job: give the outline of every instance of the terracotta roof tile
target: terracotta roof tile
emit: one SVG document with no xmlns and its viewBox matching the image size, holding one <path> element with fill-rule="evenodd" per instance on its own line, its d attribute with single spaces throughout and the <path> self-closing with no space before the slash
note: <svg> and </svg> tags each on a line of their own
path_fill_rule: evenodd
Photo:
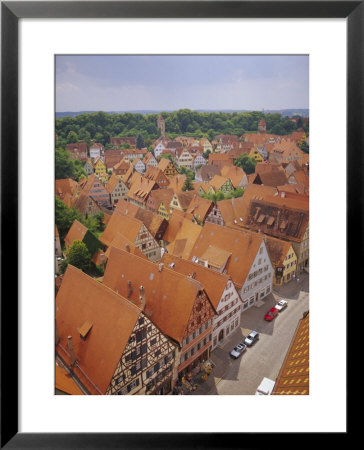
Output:
<svg viewBox="0 0 364 450">
<path fill-rule="evenodd" d="M 230 252 L 231 255 L 227 262 L 225 269 L 228 275 L 230 275 L 235 284 L 239 286 L 243 285 L 256 255 L 263 240 L 263 235 L 224 227 L 206 222 L 199 237 L 196 242 L 192 250 L 188 259 L 190 260 L 194 257 L 201 258 L 210 246 L 220 249 L 222 253 Z"/>
<path fill-rule="evenodd" d="M 165 267 L 159 272 L 159 265 L 113 247 L 110 254 L 104 277 L 104 284 L 126 296 L 128 295 L 128 279 L 132 282 L 133 291 L 130 297 L 131 301 L 139 303 L 139 285 L 143 286 L 145 290 L 146 303 L 144 312 L 156 325 L 161 331 L 179 343 L 183 340 L 195 300 L 198 294 L 203 288 L 199 282 L 178 273 Z"/>
<path fill-rule="evenodd" d="M 302 318 L 299 322 L 295 333 L 278 376 L 273 390 L 272 395 L 309 395 L 309 312 L 303 314 Z"/>
<path fill-rule="evenodd" d="M 175 263 L 172 270 L 183 274 L 192 276 L 195 274 L 193 278 L 200 282 L 204 288 L 215 309 L 217 309 L 219 303 L 228 281 L 231 279 L 228 275 L 213 271 L 199 264 L 193 263 L 195 262 L 185 260 L 175 256 L 166 253 L 163 255 L 162 262 L 166 265 L 164 266 L 169 268 L 171 263 Z"/>
<path fill-rule="evenodd" d="M 118 232 L 124 236 L 125 238 L 134 243 L 143 224 L 140 220 L 114 211 L 100 239 L 101 242 L 108 246 L 110 245 L 116 234 Z"/>
<path fill-rule="evenodd" d="M 67 394 L 72 395 L 84 395 L 83 391 L 81 390 L 73 379 L 68 373 L 65 369 L 56 364 L 55 367 L 55 388 Z"/>
<path fill-rule="evenodd" d="M 139 308 L 104 285 L 98 282 L 69 264 L 65 273 L 63 281 L 56 298 L 56 316 L 57 330 L 60 337 L 56 350 L 65 361 L 70 365 L 70 357 L 68 352 L 67 337 L 72 336 L 74 353 L 78 363 L 73 369 L 78 377 L 84 381 L 86 375 L 92 381 L 86 385 L 95 394 L 105 394 L 120 358 L 124 350 L 133 329 L 141 313 Z M 93 325 L 85 340 L 79 334 L 80 327 L 87 321 Z"/>
<path fill-rule="evenodd" d="M 77 220 L 74 220 L 74 221 L 66 236 L 65 237 L 65 245 L 67 250 L 72 244 L 75 240 L 83 241 L 84 237 L 88 230 L 87 227 L 86 227 Z"/>
</svg>

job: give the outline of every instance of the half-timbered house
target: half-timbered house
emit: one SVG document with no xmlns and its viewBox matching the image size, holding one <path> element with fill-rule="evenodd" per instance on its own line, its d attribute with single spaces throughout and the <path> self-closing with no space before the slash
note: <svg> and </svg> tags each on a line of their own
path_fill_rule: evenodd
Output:
<svg viewBox="0 0 364 450">
<path fill-rule="evenodd" d="M 131 254 L 113 247 L 111 250 L 103 281 L 105 285 L 137 304 L 140 302 L 138 287 L 142 284 L 145 294 L 145 304 L 144 313 L 163 333 L 178 344 L 179 350 L 176 359 L 178 378 L 191 373 L 192 375 L 200 371 L 200 364 L 209 359 L 211 348 L 213 319 L 216 312 L 201 283 L 191 277 L 186 276 L 166 267 L 163 263 L 155 264 Z"/>
<path fill-rule="evenodd" d="M 158 243 L 151 233 L 147 228 L 142 221 L 128 215 L 115 210 L 107 224 L 103 234 L 100 238 L 100 241 L 109 247 L 117 232 L 121 234 L 138 247 L 147 258 L 153 261 L 159 260 L 161 255 L 161 249 Z"/>
<path fill-rule="evenodd" d="M 56 359 L 67 368 L 68 375 L 75 381 L 81 393 L 94 395 L 159 394 L 171 393 L 176 353 L 176 346 L 143 312 L 145 304 L 144 286 L 137 286 L 138 301 L 134 304 L 126 298 L 69 264 L 56 298 Z"/>
</svg>

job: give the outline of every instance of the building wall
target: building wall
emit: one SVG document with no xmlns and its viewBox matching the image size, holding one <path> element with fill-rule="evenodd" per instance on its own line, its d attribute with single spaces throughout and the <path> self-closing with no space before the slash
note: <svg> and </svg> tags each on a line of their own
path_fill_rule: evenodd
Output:
<svg viewBox="0 0 364 450">
<path fill-rule="evenodd" d="M 118 364 L 106 393 L 108 395 L 124 395 L 141 394 L 150 395 L 163 393 L 164 394 L 171 393 L 173 380 L 173 372 L 175 364 L 176 348 L 158 329 L 144 314 L 140 314 L 139 318 L 130 337 L 129 342 L 124 351 Z"/>
<path fill-rule="evenodd" d="M 230 334 L 233 331 L 240 325 L 240 318 L 242 307 L 242 303 L 238 293 L 232 281 L 229 280 L 219 303 L 217 310 L 218 316 L 215 316 L 213 323 L 212 350 L 214 350 L 219 344 L 223 344 L 226 339 Z"/>
<path fill-rule="evenodd" d="M 291 242 L 292 245 L 297 257 L 297 273 L 301 273 L 304 269 L 306 267 L 308 267 L 309 261 L 309 226 L 307 226 L 307 228 L 303 236 L 303 237 L 302 241 L 298 243 L 296 242 Z"/>
<path fill-rule="evenodd" d="M 157 241 L 153 237 L 147 228 L 143 224 L 134 243 L 135 247 L 136 245 L 148 259 L 154 262 L 160 260 L 161 256 L 161 249 Z"/>
<path fill-rule="evenodd" d="M 219 209 L 217 205 L 215 204 L 212 209 L 211 211 L 206 218 L 205 222 L 209 222 L 222 226 L 224 226 L 224 222 Z"/>
<path fill-rule="evenodd" d="M 243 311 L 247 309 L 271 293 L 272 289 L 274 272 L 273 266 L 270 259 L 264 240 L 263 241 L 254 260 L 245 282 L 241 288 L 240 295 L 243 301 Z"/>
</svg>

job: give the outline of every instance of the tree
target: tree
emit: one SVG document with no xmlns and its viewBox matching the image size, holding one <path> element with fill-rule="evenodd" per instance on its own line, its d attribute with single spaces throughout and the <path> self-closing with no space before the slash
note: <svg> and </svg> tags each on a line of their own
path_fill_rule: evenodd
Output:
<svg viewBox="0 0 364 450">
<path fill-rule="evenodd" d="M 309 146 L 306 141 L 303 141 L 301 145 L 300 146 L 300 147 L 303 152 L 308 154 L 309 152 Z"/>
<path fill-rule="evenodd" d="M 57 226 L 59 231 L 60 239 L 63 241 L 66 235 L 73 223 L 75 219 L 76 219 L 82 223 L 83 219 L 81 214 L 77 209 L 70 208 L 57 197 L 55 199 L 55 222 Z"/>
<path fill-rule="evenodd" d="M 141 149 L 145 147 L 145 143 L 143 138 L 141 134 L 138 134 L 136 140 L 136 147 L 137 149 Z"/>
<path fill-rule="evenodd" d="M 91 261 L 91 256 L 87 248 L 86 244 L 79 240 L 75 240 L 71 245 L 68 250 L 67 255 L 67 262 L 72 265 L 84 271 L 88 269 L 90 265 Z"/>
<path fill-rule="evenodd" d="M 257 163 L 257 161 L 253 158 L 249 158 L 247 154 L 244 153 L 234 160 L 234 165 L 240 167 L 244 170 L 246 174 L 251 174 L 255 172 L 255 167 Z"/>
<path fill-rule="evenodd" d="M 55 152 L 55 178 L 58 179 L 70 178 L 74 178 L 75 175 L 74 170 L 74 166 L 71 160 L 69 160 L 69 156 L 67 152 L 65 150 L 61 149 L 56 149 Z"/>
<path fill-rule="evenodd" d="M 67 136 L 67 143 L 77 143 L 78 141 L 78 136 L 74 131 L 70 131 Z"/>
<path fill-rule="evenodd" d="M 192 181 L 190 178 L 190 177 L 187 176 L 184 184 L 182 188 L 182 191 L 190 191 L 194 189 Z"/>
</svg>

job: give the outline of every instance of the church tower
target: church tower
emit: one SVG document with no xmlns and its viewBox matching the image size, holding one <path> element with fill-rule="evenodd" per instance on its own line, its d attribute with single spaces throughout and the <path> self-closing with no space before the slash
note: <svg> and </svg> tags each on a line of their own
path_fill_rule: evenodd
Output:
<svg viewBox="0 0 364 450">
<path fill-rule="evenodd" d="M 261 134 L 265 134 L 266 132 L 266 123 L 263 117 L 258 124 L 258 133 Z"/>
<path fill-rule="evenodd" d="M 161 131 L 161 136 L 163 136 L 164 138 L 165 132 L 165 121 L 161 115 L 159 115 L 157 122 L 157 126 Z"/>
</svg>

